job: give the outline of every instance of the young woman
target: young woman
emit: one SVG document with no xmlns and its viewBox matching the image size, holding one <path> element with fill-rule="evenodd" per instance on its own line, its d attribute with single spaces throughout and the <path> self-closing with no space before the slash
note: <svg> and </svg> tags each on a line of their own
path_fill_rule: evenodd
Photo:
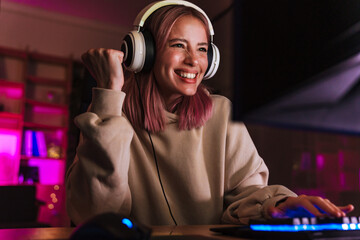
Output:
<svg viewBox="0 0 360 240">
<path fill-rule="evenodd" d="M 246 224 L 250 218 L 265 218 L 291 216 L 290 214 L 300 214 L 342 216 L 354 209 L 352 205 L 338 207 L 326 199 L 310 196 L 298 196 L 283 186 L 267 186 L 268 170 L 264 162 L 258 154 L 243 123 L 233 123 L 230 118 L 231 106 L 229 100 L 221 96 L 211 95 L 201 83 L 208 67 L 208 53 L 210 44 L 209 23 L 204 15 L 192 7 L 173 4 L 159 8 L 146 20 L 144 28 L 151 33 L 155 41 L 155 60 L 150 70 L 123 74 L 123 52 L 109 49 L 92 49 L 83 55 L 83 62 L 97 81 L 97 88 L 93 88 L 93 101 L 88 111 L 74 119 L 82 134 L 75 161 L 68 171 L 67 178 L 67 209 L 70 217 L 74 223 L 78 224 L 95 215 L 109 211 L 116 212 L 131 217 L 144 224 L 155 225 L 215 224 L 224 223 Z"/>
</svg>

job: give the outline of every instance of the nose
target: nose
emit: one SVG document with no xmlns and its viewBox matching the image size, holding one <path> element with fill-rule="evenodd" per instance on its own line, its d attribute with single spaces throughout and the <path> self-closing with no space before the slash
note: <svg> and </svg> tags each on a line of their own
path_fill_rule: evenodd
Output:
<svg viewBox="0 0 360 240">
<path fill-rule="evenodd" d="M 191 66 L 194 66 L 199 64 L 199 60 L 198 57 L 199 57 L 194 51 L 190 50 L 186 50 L 185 63 Z"/>
</svg>

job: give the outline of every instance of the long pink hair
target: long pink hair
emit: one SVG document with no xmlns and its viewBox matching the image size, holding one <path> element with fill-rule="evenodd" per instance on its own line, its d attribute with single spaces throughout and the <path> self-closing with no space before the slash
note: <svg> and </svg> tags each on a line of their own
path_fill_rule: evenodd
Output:
<svg viewBox="0 0 360 240">
<path fill-rule="evenodd" d="M 154 76 L 153 70 L 147 73 L 140 72 L 136 74 L 126 71 L 125 74 L 125 81 L 123 91 L 127 94 L 124 103 L 123 109 L 127 117 L 135 128 L 146 129 L 152 132 L 158 132 L 164 130 L 166 125 L 167 120 L 165 114 L 165 105 L 162 97 L 159 92 L 156 80 Z M 172 105 L 170 111 L 176 112 L 179 117 L 178 122 L 178 126 L 180 130 L 187 130 L 202 126 L 211 117 L 212 109 L 212 102 L 207 88 L 201 83 L 193 96 L 183 96 L 175 101 Z M 155 40 L 156 50 L 157 52 L 165 46 L 172 27 L 176 20 L 183 16 L 193 16 L 201 20 L 208 29 L 208 23 L 205 17 L 199 12 L 192 8 L 183 6 L 167 6 L 159 9 L 150 16 L 145 23 L 145 28 L 151 32 Z M 208 31 L 208 40 L 210 35 Z"/>
</svg>

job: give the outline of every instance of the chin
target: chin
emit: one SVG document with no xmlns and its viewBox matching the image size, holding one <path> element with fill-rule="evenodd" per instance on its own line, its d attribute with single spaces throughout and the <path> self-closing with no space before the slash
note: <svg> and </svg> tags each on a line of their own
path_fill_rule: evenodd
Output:
<svg viewBox="0 0 360 240">
<path fill-rule="evenodd" d="M 197 89 L 193 90 L 188 90 L 183 92 L 183 95 L 186 96 L 192 96 L 196 94 L 197 90 Z"/>
</svg>

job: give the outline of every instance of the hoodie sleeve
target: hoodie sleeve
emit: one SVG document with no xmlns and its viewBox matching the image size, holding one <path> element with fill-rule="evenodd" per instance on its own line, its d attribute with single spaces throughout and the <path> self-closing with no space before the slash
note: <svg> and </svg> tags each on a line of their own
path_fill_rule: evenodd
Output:
<svg viewBox="0 0 360 240">
<path fill-rule="evenodd" d="M 225 209 L 222 219 L 223 223 L 247 224 L 249 219 L 271 218 L 267 213 L 268 208 L 275 205 L 278 201 L 288 196 L 295 196 L 297 195 L 285 187 L 280 185 L 267 186 L 269 173 L 268 169 L 264 161 L 259 155 L 245 126 L 243 123 L 229 123 L 227 134 L 226 147 L 225 187 L 224 205 Z"/>
<path fill-rule="evenodd" d="M 126 118 L 122 116 L 122 106 L 125 96 L 124 92 L 105 89 L 94 88 L 92 103 L 89 108 L 88 112 L 81 114 L 75 118 L 75 123 L 81 132 L 79 144 L 77 148 L 77 154 L 73 163 L 68 170 L 66 176 L 66 199 L 67 211 L 72 221 L 76 224 L 78 224 L 95 215 L 108 211 L 117 211 L 122 214 L 129 215 L 131 207 L 131 195 L 128 183 L 128 173 L 130 158 L 130 145 L 134 132 L 132 127 Z"/>
</svg>

